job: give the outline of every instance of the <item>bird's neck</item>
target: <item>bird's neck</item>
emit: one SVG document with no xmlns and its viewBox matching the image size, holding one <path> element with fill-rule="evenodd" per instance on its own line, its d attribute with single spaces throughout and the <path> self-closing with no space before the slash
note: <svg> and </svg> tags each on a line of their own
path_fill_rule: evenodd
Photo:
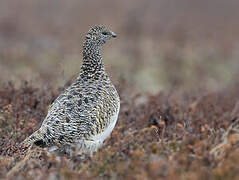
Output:
<svg viewBox="0 0 239 180">
<path fill-rule="evenodd" d="M 102 72 L 104 72 L 104 66 L 102 60 L 101 54 L 100 51 L 101 51 L 100 46 L 96 45 L 93 43 L 86 40 L 84 43 L 83 48 L 83 63 L 81 68 L 82 72 L 82 75 L 85 76 L 91 77 L 95 75 L 94 74 Z"/>
</svg>

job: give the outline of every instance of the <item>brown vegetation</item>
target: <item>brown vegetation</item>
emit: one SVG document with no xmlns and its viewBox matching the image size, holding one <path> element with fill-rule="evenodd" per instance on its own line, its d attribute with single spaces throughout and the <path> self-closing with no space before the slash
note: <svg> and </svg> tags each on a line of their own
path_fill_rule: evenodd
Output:
<svg viewBox="0 0 239 180">
<path fill-rule="evenodd" d="M 168 179 L 235 179 L 239 176 L 238 172 L 238 150 L 235 146 L 228 149 L 227 154 L 224 158 L 219 160 L 210 155 L 210 150 L 218 144 L 223 132 L 231 123 L 235 115 L 234 110 L 239 95 L 238 93 L 239 87 L 237 86 L 216 92 L 184 92 L 176 91 L 169 93 L 162 93 L 152 96 L 144 96 L 140 95 L 129 97 L 124 90 L 126 85 L 122 82 L 116 86 L 120 89 L 121 103 L 121 110 L 118 123 L 111 136 L 100 150 L 94 154 L 93 158 L 69 157 L 65 155 L 60 156 L 49 153 L 43 149 L 35 147 L 27 150 L 16 145 L 38 128 L 47 111 L 48 104 L 56 97 L 59 92 L 54 92 L 48 88 L 35 88 L 26 83 L 19 88 L 14 88 L 12 84 L 7 84 L 3 85 L 0 91 L 0 106 L 1 112 L 0 137 L 2 140 L 0 146 L 1 159 L 0 164 L 1 168 L 0 175 L 2 179 L 8 172 L 8 177 L 14 176 L 22 179 L 27 178 L 32 179 L 36 177 L 39 179 L 52 178 L 57 179 L 82 178 L 97 179 L 95 178 L 110 179 L 153 179 L 157 178 Z"/>
<path fill-rule="evenodd" d="M 224 132 L 239 116 L 239 80 L 238 46 L 239 28 L 238 19 L 239 15 L 238 6 L 238 1 L 232 0 L 193 1 L 185 0 L 132 0 L 112 1 L 108 0 L 96 1 L 73 0 L 63 1 L 49 0 L 33 1 L 3 0 L 0 4 L 0 179 L 136 179 L 167 179 L 190 180 L 195 179 L 230 180 L 239 178 L 238 134 L 233 134 L 228 137 L 229 144 L 221 144 Z M 106 140 L 103 147 L 90 158 L 51 154 L 43 149 L 34 146 L 29 149 L 25 149 L 19 146 L 20 142 L 38 128 L 46 115 L 48 107 L 64 88 L 65 84 L 69 84 L 68 80 L 77 75 L 81 62 L 81 43 L 85 34 L 89 27 L 96 24 L 104 24 L 117 33 L 118 38 L 106 45 L 103 55 L 106 69 L 117 88 L 121 98 L 121 109 L 117 124 L 110 138 Z M 223 147 L 223 153 L 219 156 L 214 156 L 214 147 Z"/>
</svg>

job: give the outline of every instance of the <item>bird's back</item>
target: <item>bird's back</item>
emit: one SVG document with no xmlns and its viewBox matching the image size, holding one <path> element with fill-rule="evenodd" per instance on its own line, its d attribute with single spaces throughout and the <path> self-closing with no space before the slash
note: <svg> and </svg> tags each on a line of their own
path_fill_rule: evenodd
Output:
<svg viewBox="0 0 239 180">
<path fill-rule="evenodd" d="M 117 119 L 114 117 L 118 115 L 119 107 L 119 97 L 115 88 L 109 79 L 107 75 L 103 75 L 106 76 L 97 81 L 92 81 L 91 79 L 85 80 L 79 78 L 56 99 L 51 106 L 41 128 L 44 133 L 47 140 L 49 144 L 55 143 L 62 144 L 76 142 L 83 139 L 88 140 L 94 140 L 98 139 L 103 141 L 107 136 L 99 136 L 106 130 L 107 132 L 107 127 L 114 126 Z"/>
</svg>

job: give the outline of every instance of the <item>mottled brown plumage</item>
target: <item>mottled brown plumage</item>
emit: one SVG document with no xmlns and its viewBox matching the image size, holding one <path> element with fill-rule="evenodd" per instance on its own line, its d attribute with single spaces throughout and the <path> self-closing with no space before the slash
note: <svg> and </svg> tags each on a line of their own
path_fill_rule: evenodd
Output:
<svg viewBox="0 0 239 180">
<path fill-rule="evenodd" d="M 104 139 L 108 137 L 113 129 L 117 120 L 120 104 L 120 100 L 116 90 L 105 71 L 100 52 L 102 45 L 108 40 L 116 36 L 114 33 L 102 26 L 96 26 L 91 28 L 85 38 L 83 46 L 83 62 L 80 73 L 77 79 L 60 95 L 56 99 L 50 107 L 49 111 L 40 128 L 23 142 L 24 145 L 36 144 L 40 146 L 53 147 L 62 150 L 71 151 L 71 147 L 74 146 L 79 154 L 83 152 L 91 154 L 92 152 L 97 150 L 99 146 L 103 143 Z"/>
</svg>

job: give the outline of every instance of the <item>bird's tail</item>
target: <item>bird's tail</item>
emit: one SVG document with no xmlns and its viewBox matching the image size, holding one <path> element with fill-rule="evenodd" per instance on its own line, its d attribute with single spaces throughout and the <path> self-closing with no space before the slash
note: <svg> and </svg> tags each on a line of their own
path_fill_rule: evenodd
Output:
<svg viewBox="0 0 239 180">
<path fill-rule="evenodd" d="M 40 130 L 39 130 L 35 132 L 24 140 L 21 144 L 24 146 L 29 146 L 33 144 L 37 145 L 38 146 L 42 146 L 42 147 L 46 146 L 46 144 L 43 138 L 42 134 Z"/>
</svg>

